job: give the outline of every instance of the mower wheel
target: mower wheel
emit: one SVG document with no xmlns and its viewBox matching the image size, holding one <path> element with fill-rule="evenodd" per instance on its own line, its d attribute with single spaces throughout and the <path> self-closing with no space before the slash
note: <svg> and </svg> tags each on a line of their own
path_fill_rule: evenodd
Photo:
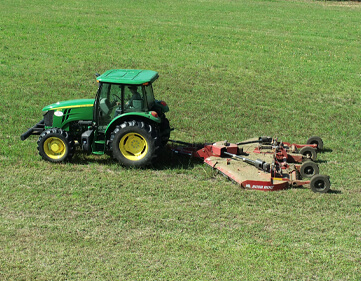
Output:
<svg viewBox="0 0 361 281">
<path fill-rule="evenodd" d="M 313 192 L 326 193 L 330 190 L 330 181 L 328 176 L 322 175 L 314 175 L 316 176 L 312 177 L 310 184 L 310 186 Z"/>
<path fill-rule="evenodd" d="M 316 136 L 313 136 L 309 138 L 306 143 L 309 144 L 316 144 L 317 146 L 317 150 L 319 150 L 319 151 L 323 149 L 323 141 L 320 137 Z"/>
<path fill-rule="evenodd" d="M 302 178 L 311 178 L 315 175 L 319 174 L 319 168 L 317 164 L 312 161 L 307 161 L 303 163 L 302 164 L 300 168 L 300 174 Z"/>
<path fill-rule="evenodd" d="M 152 159 L 156 156 L 156 152 L 159 145 L 159 140 L 160 140 L 158 131 L 151 125 L 141 121 L 131 120 L 133 121 L 127 121 L 117 126 L 111 134 L 110 141 L 110 150 L 112 151 L 113 157 L 125 166 L 145 166 L 151 163 Z"/>
<path fill-rule="evenodd" d="M 74 148 L 75 146 L 73 141 L 67 132 L 61 129 L 57 128 L 53 128 L 51 129 L 47 129 L 40 134 L 37 144 L 39 144 L 37 148 L 41 157 L 45 160 L 56 163 L 65 161 L 66 160 L 70 160 L 74 153 Z"/>
<path fill-rule="evenodd" d="M 315 148 L 305 146 L 300 149 L 299 153 L 306 157 L 307 160 L 310 160 L 315 161 L 317 158 L 317 153 L 316 149 L 313 149 Z"/>
</svg>

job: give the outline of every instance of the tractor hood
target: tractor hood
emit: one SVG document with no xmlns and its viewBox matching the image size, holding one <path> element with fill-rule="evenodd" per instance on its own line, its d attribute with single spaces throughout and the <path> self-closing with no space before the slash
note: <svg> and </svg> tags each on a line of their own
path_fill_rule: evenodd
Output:
<svg viewBox="0 0 361 281">
<path fill-rule="evenodd" d="M 95 99 L 78 99 L 76 100 L 72 100 L 59 102 L 46 106 L 42 109 L 42 111 L 57 110 L 69 109 L 73 108 L 92 107 L 93 107 Z"/>
<path fill-rule="evenodd" d="M 76 122 L 81 120 L 86 121 L 92 121 L 93 115 L 94 99 L 80 99 L 76 100 L 72 100 L 59 102 L 47 106 L 42 109 L 44 117 L 45 123 L 45 127 L 53 127 L 60 128 L 64 130 L 69 130 L 69 126 L 72 122 Z"/>
</svg>

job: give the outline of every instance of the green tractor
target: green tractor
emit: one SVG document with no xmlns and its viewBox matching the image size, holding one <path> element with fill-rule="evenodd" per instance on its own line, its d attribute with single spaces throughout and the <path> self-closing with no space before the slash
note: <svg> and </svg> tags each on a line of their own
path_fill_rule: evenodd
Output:
<svg viewBox="0 0 361 281">
<path fill-rule="evenodd" d="M 152 84 L 159 77 L 157 72 L 149 70 L 132 70 L 114 69 L 97 76 L 99 87 L 95 99 L 82 99 L 59 102 L 43 107 L 43 119 L 22 135 L 20 140 L 25 140 L 31 135 L 40 135 L 37 143 L 39 153 L 43 159 L 52 162 L 63 162 L 71 159 L 77 146 L 88 153 L 99 154 L 112 154 L 115 159 L 125 166 L 144 166 L 150 164 L 152 159 L 156 157 L 159 151 L 167 142 L 170 136 L 170 130 L 169 122 L 164 114 L 170 110 L 164 101 L 155 100 Z"/>
</svg>

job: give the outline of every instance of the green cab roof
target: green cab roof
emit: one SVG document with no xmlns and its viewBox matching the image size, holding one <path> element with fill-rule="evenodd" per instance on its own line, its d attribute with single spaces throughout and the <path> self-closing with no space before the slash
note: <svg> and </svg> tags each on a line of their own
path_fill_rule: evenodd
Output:
<svg viewBox="0 0 361 281">
<path fill-rule="evenodd" d="M 159 76 L 157 72 L 150 70 L 143 70 L 123 69 L 112 69 L 114 70 L 109 70 L 96 78 L 100 82 L 111 83 L 124 84 L 128 84 L 139 85 L 145 83 L 151 83 L 155 81 Z"/>
</svg>

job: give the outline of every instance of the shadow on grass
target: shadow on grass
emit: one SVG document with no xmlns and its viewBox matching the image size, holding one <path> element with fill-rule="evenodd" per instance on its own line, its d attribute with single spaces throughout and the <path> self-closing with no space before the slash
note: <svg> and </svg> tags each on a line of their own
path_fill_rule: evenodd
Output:
<svg viewBox="0 0 361 281">
<path fill-rule="evenodd" d="M 159 155 L 153 162 L 151 166 L 150 167 L 156 170 L 182 169 L 192 169 L 196 166 L 198 165 L 202 165 L 203 163 L 202 159 L 193 157 L 193 156 L 174 153 L 169 149 L 164 149 Z"/>
<path fill-rule="evenodd" d="M 317 154 L 322 154 L 334 152 L 332 151 L 334 150 L 327 148 L 320 151 L 317 151 Z M 328 163 L 328 160 L 324 160 L 316 159 L 314 162 L 318 164 L 323 164 Z"/>
<path fill-rule="evenodd" d="M 124 169 L 138 169 L 171 170 L 177 170 L 181 169 L 185 170 L 192 169 L 197 165 L 201 165 L 204 163 L 201 159 L 186 155 L 174 153 L 169 149 L 164 149 L 159 153 L 158 157 L 154 159 L 150 165 L 143 167 L 127 167 L 123 166 Z M 77 165 L 87 165 L 92 163 L 96 163 L 100 165 L 110 165 L 119 164 L 112 156 L 107 154 L 99 156 L 87 153 L 81 150 L 77 150 L 70 162 Z"/>
<path fill-rule="evenodd" d="M 309 188 L 311 187 L 299 186 L 293 186 L 295 187 L 291 187 L 288 189 L 293 189 L 308 190 L 311 192 L 314 192 Z M 342 192 L 338 190 L 333 190 L 331 189 L 324 194 L 341 194 Z M 318 193 L 320 192 L 315 192 Z"/>
<path fill-rule="evenodd" d="M 341 194 L 342 192 L 343 191 L 337 190 L 331 190 L 331 189 L 326 193 L 331 194 Z"/>
<path fill-rule="evenodd" d="M 316 152 L 321 154 L 325 153 L 329 153 L 333 152 L 333 150 L 329 148 L 324 149 L 326 148 L 323 149 L 323 150 Z"/>
</svg>

